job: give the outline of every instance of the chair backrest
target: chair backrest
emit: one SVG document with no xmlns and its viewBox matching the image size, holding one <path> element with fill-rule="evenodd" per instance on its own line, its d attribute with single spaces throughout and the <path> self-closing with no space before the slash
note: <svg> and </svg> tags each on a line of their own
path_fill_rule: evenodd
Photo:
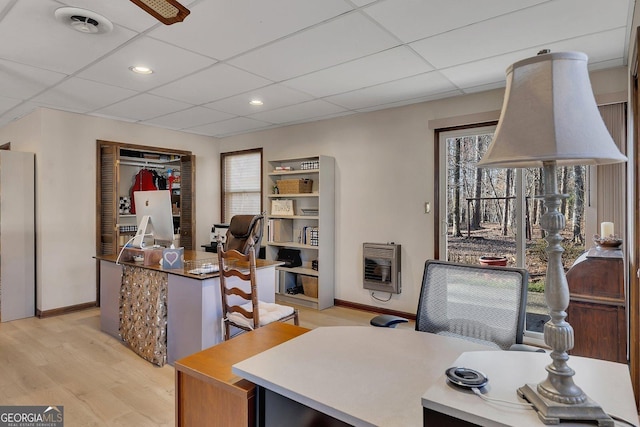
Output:
<svg viewBox="0 0 640 427">
<path fill-rule="evenodd" d="M 248 254 L 245 255 L 234 249 L 225 251 L 221 242 L 218 242 L 217 251 L 219 266 L 223 318 L 226 318 L 229 313 L 239 313 L 246 318 L 249 324 L 256 328 L 260 325 L 258 305 L 258 297 L 256 277 L 256 263 L 255 252 L 253 242 L 249 238 L 248 250 Z M 251 301 L 252 311 L 246 310 L 240 306 Z M 245 283 L 226 279 L 236 276 Z M 248 273 L 243 273 L 240 268 L 246 270 L 248 267 Z"/>
<path fill-rule="evenodd" d="M 225 250 L 235 250 L 247 256 L 251 240 L 256 248 L 260 248 L 263 230 L 263 215 L 234 215 L 231 219 L 226 236 Z"/>
<path fill-rule="evenodd" d="M 522 344 L 527 296 L 528 275 L 527 270 L 507 267 L 489 267 L 477 265 L 467 265 L 429 259 L 425 264 L 422 286 L 416 318 L 416 330 L 447 335 L 458 336 L 476 341 L 491 342 L 505 350 L 514 344 Z"/>
</svg>

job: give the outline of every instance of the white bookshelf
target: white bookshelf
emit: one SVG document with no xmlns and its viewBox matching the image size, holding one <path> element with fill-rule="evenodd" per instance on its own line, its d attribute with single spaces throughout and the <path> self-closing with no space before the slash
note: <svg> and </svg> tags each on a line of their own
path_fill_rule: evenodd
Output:
<svg viewBox="0 0 640 427">
<path fill-rule="evenodd" d="M 270 160 L 267 167 L 268 187 L 267 206 L 266 253 L 267 259 L 273 260 L 277 259 L 278 252 L 282 247 L 300 250 L 302 266 L 291 268 L 277 267 L 278 276 L 276 300 L 283 303 L 290 303 L 318 309 L 323 309 L 334 305 L 335 249 L 335 203 L 334 199 L 335 173 L 335 159 L 328 156 L 313 156 L 301 158 Z M 274 188 L 279 180 L 285 179 L 313 179 L 313 185 L 310 193 L 274 193 Z M 299 275 L 316 277 L 318 281 L 318 294 L 316 298 L 302 293 L 293 294 L 287 293 L 287 289 L 297 284 Z M 290 221 L 293 232 L 291 241 L 272 241 L 268 229 L 270 220 Z M 293 215 L 270 215 L 272 200 L 293 200 L 294 206 Z M 318 245 L 313 245 L 299 241 L 299 237 L 304 227 L 318 227 Z M 304 162 L 317 162 L 318 167 L 313 169 L 300 169 Z M 302 209 L 317 209 L 317 214 L 305 215 Z M 318 259 L 318 270 L 311 269 L 312 261 Z M 279 167 L 293 170 L 275 170 Z"/>
</svg>

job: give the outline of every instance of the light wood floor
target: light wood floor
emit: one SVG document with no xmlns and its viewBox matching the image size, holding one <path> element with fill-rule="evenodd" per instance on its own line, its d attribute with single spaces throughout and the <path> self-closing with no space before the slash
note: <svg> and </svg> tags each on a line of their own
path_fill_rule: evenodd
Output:
<svg viewBox="0 0 640 427">
<path fill-rule="evenodd" d="M 159 368 L 140 358 L 116 339 L 100 331 L 99 308 L 44 319 L 30 318 L 0 324 L 0 405 L 64 405 L 65 427 L 106 426 L 174 426 L 174 368 L 168 365 Z M 349 325 L 368 325 L 373 313 L 339 307 L 334 307 L 321 311 L 300 308 L 300 325 L 306 327 Z"/>
</svg>

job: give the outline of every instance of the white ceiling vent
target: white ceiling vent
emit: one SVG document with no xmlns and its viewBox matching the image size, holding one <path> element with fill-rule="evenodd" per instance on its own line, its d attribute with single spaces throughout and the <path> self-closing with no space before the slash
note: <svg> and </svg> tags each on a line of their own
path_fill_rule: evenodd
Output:
<svg viewBox="0 0 640 427">
<path fill-rule="evenodd" d="M 62 7 L 55 10 L 55 18 L 59 21 L 77 31 L 89 34 L 100 34 L 110 32 L 113 28 L 113 24 L 106 18 L 94 12 L 84 9 L 73 7 Z"/>
</svg>

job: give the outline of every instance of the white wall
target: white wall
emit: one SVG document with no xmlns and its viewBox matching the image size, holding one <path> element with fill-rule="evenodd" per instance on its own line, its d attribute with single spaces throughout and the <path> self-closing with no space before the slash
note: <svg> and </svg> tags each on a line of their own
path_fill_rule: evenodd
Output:
<svg viewBox="0 0 640 427">
<path fill-rule="evenodd" d="M 96 139 L 192 151 L 196 158 L 196 244 L 208 243 L 211 224 L 219 220 L 219 157 L 215 138 L 200 136 L 123 122 L 46 109 L 38 109 L 29 115 L 0 129 L 0 142 L 11 142 L 12 150 L 36 152 L 37 308 L 42 311 L 96 301 L 96 273 L 94 256 L 96 244 Z"/>
<path fill-rule="evenodd" d="M 424 262 L 434 254 L 433 214 L 424 214 L 424 203 L 434 198 L 434 124 L 462 124 L 471 116 L 501 109 L 503 90 L 487 92 L 230 137 L 221 140 L 123 122 L 40 108 L 27 116 L 0 129 L 0 143 L 11 142 L 13 150 L 36 152 L 37 268 L 37 308 L 43 311 L 95 301 L 95 219 L 96 143 L 97 139 L 193 151 L 196 156 L 196 245 L 208 243 L 211 224 L 220 221 L 219 153 L 263 146 L 265 160 L 323 154 L 336 157 L 336 298 L 368 305 L 375 305 L 406 312 L 415 312 Z M 401 243 L 403 292 L 385 304 L 374 301 L 362 287 L 361 267 L 362 242 L 391 242 Z M 627 92 L 626 68 L 593 73 L 594 92 L 600 97 Z"/>
<path fill-rule="evenodd" d="M 220 151 L 224 152 L 263 146 L 265 163 L 272 159 L 301 157 L 322 154 L 336 158 L 336 278 L 335 298 L 342 300 L 408 312 L 415 312 L 425 260 L 433 257 L 433 214 L 424 214 L 424 203 L 428 201 L 433 204 L 435 162 L 434 158 L 433 131 L 429 129 L 429 120 L 500 109 L 502 101 L 502 90 L 458 98 L 425 103 L 338 118 L 225 138 L 220 141 Z M 385 304 L 376 301 L 362 286 L 362 243 L 367 242 L 393 242 L 402 244 L 402 292 Z"/>
<path fill-rule="evenodd" d="M 336 249 L 335 298 L 342 300 L 412 313 L 416 310 L 425 260 L 434 257 L 434 214 L 424 214 L 424 202 L 431 202 L 433 213 L 435 160 L 434 155 L 434 128 L 445 123 L 449 126 L 468 124 L 470 116 L 498 117 L 494 114 L 482 114 L 502 109 L 503 89 L 487 92 L 321 121 L 224 138 L 220 142 L 220 153 L 264 146 L 265 170 L 270 159 L 292 158 L 322 154 L 336 157 Z M 362 242 L 393 242 L 402 244 L 402 294 L 393 296 L 389 302 L 383 303 L 373 299 L 368 291 L 362 288 Z M 626 74 L 617 69 L 599 73 L 594 80 L 596 94 L 625 92 Z"/>
</svg>

